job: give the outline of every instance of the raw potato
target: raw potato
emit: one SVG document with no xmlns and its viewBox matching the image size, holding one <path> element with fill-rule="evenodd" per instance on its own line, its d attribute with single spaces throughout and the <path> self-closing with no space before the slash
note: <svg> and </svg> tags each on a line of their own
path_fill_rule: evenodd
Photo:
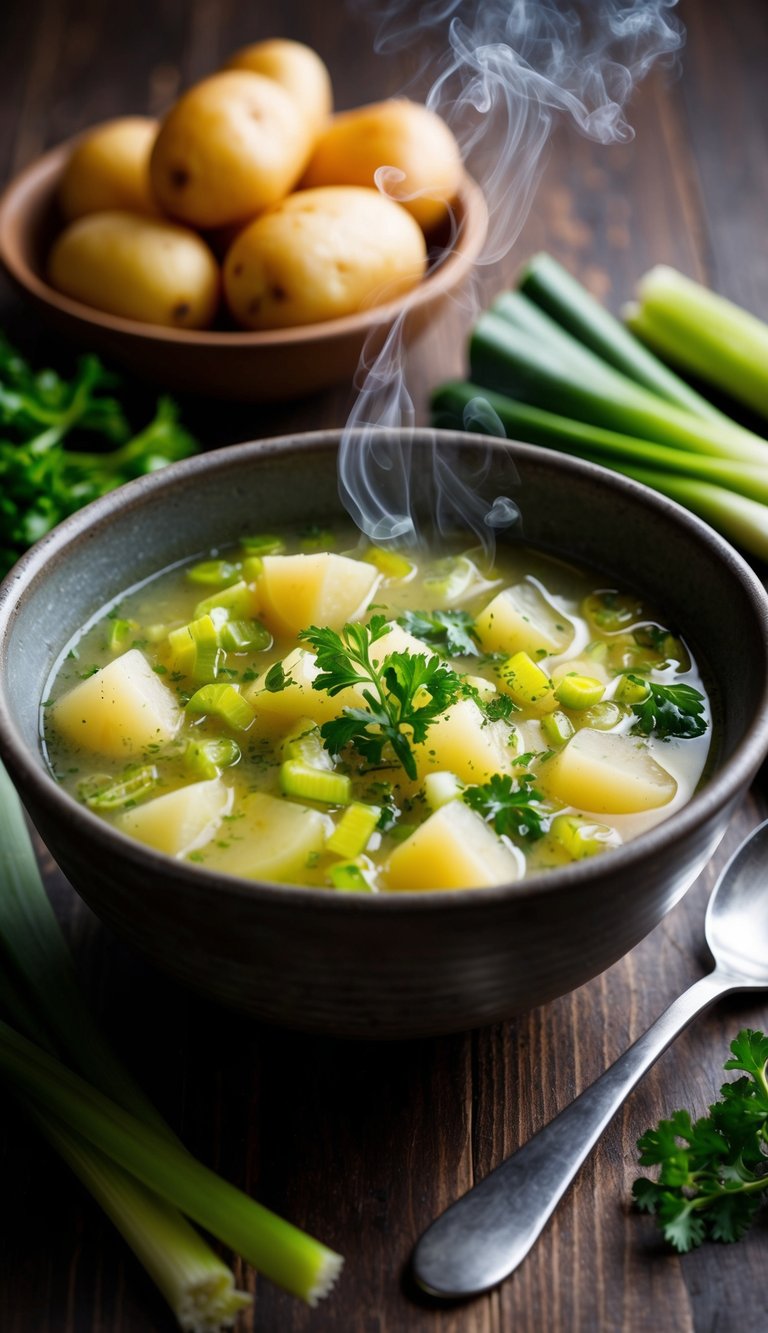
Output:
<svg viewBox="0 0 768 1333">
<path fill-rule="evenodd" d="M 398 890 L 421 890 L 483 887 L 515 881 L 520 877 L 520 866 L 514 853 L 498 839 L 482 818 L 458 800 L 443 806 L 433 814 L 391 854 L 386 867 L 387 888 Z"/>
<path fill-rule="evenodd" d="M 152 669 L 148 661 L 138 649 L 131 649 L 58 698 L 51 711 L 51 720 L 56 730 L 71 743 L 111 757 L 126 758 L 139 754 L 151 744 L 167 742 L 174 736 L 181 722 L 181 715 L 174 695 Z"/>
<path fill-rule="evenodd" d="M 220 838 L 202 854 L 202 864 L 210 869 L 233 875 L 261 880 L 296 881 L 305 869 L 309 856 L 322 850 L 333 825 L 329 817 L 303 805 L 256 792 L 248 794 L 239 801 L 237 820 L 231 825 L 231 836 Z"/>
<path fill-rule="evenodd" d="M 476 617 L 475 626 L 483 648 L 488 652 L 504 652 L 508 654 L 524 651 L 535 658 L 537 653 L 558 654 L 566 650 L 575 635 L 572 623 L 548 601 L 533 581 L 525 581 L 501 591 Z"/>
<path fill-rule="evenodd" d="M 234 793 L 218 778 L 193 784 L 168 793 L 122 813 L 116 817 L 115 824 L 121 831 L 158 850 L 172 856 L 183 856 L 204 846 L 216 833 L 223 818 L 231 809 Z"/>
<path fill-rule="evenodd" d="M 277 555 L 264 557 L 258 588 L 264 622 L 273 633 L 296 635 L 301 630 L 313 625 L 340 629 L 345 623 L 361 616 L 371 600 L 381 577 L 376 568 L 358 560 L 332 553 L 321 552 L 316 554 Z"/>
<path fill-rule="evenodd" d="M 73 150 L 63 173 L 58 191 L 58 204 L 67 222 L 94 212 L 121 210 L 156 216 L 158 209 L 151 190 L 149 175 L 149 160 L 159 127 L 158 122 L 151 118 L 135 116 L 115 119 L 93 129 L 80 138 Z"/>
<path fill-rule="evenodd" d="M 193 86 L 176 102 L 161 125 L 150 162 L 151 182 L 156 197 L 167 214 L 196 227 L 213 228 L 246 222 L 287 195 L 300 177 L 313 141 L 307 121 L 287 92 L 272 79 L 239 70 L 229 70 L 214 75 Z"/>
<path fill-rule="evenodd" d="M 56 240 L 49 258 L 49 278 L 59 292 L 110 314 L 158 325 L 190 329 L 209 327 L 217 309 L 219 290 L 219 270 L 205 242 L 193 232 L 167 221 L 116 211 L 88 215 L 72 223 Z"/>
<path fill-rule="evenodd" d="M 317 143 L 302 182 L 306 188 L 339 184 L 379 187 L 387 194 L 404 205 L 427 233 L 445 220 L 449 205 L 459 192 L 463 171 L 460 150 L 453 134 L 442 119 L 423 105 L 404 99 L 392 99 L 337 114 Z"/>
<path fill-rule="evenodd" d="M 397 298 L 418 285 L 426 268 L 426 249 L 423 234 L 410 215 L 401 207 L 374 190 L 346 187 L 299 191 L 249 225 L 233 242 L 224 263 L 224 287 L 227 303 L 236 321 L 246 328 L 263 329 L 298 326 L 338 318 Z"/>
<path fill-rule="evenodd" d="M 482 784 L 490 780 L 494 773 L 510 773 L 513 768 L 513 760 L 517 752 L 517 733 L 504 722 L 488 722 L 472 699 L 463 699 L 453 704 L 429 726 L 426 741 L 413 747 L 419 777 L 423 779 L 431 771 L 448 769 L 467 784 Z"/>
<path fill-rule="evenodd" d="M 276 38 L 252 44 L 238 50 L 226 62 L 224 68 L 243 70 L 259 74 L 271 79 L 281 85 L 299 107 L 315 134 L 320 132 L 332 111 L 333 99 L 330 75 L 322 59 L 309 47 L 296 41 Z"/>
<path fill-rule="evenodd" d="M 547 794 L 566 803 L 590 812 L 610 814 L 627 814 L 658 808 L 671 801 L 677 790 L 677 782 L 650 754 L 641 739 L 625 735 L 584 729 L 577 732 L 557 755 L 542 765 L 539 771 L 539 784 Z"/>
</svg>

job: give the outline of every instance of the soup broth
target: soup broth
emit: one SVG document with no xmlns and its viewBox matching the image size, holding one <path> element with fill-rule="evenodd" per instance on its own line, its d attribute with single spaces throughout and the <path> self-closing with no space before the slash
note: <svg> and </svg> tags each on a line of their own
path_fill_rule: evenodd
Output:
<svg viewBox="0 0 768 1333">
<path fill-rule="evenodd" d="M 44 744 L 52 773 L 73 796 L 130 837 L 214 872 L 340 891 L 374 892 L 485 887 L 608 852 L 671 814 L 690 798 L 704 770 L 710 739 L 710 712 L 698 671 L 676 630 L 632 592 L 614 588 L 589 573 L 521 546 L 499 547 L 492 569 L 478 552 L 454 546 L 413 555 L 359 545 L 351 532 L 314 530 L 293 536 L 262 535 L 160 574 L 96 616 L 64 653 L 42 709 Z"/>
</svg>

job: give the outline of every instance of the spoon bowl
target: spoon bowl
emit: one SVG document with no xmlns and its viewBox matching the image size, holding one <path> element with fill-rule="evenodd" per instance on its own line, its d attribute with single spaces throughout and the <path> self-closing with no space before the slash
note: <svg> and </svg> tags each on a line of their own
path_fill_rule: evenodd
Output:
<svg viewBox="0 0 768 1333">
<path fill-rule="evenodd" d="M 744 988 L 753 989 L 768 987 L 768 820 L 758 827 L 736 852 L 724 869 L 710 898 L 705 919 L 705 932 L 707 943 L 716 963 L 716 970 L 743 979 Z"/>
</svg>

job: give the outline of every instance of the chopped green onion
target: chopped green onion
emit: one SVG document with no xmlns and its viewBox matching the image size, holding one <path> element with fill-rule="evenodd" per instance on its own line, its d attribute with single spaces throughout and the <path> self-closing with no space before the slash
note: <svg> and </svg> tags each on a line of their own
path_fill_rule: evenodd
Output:
<svg viewBox="0 0 768 1333">
<path fill-rule="evenodd" d="M 207 613 L 178 629 L 172 630 L 167 636 L 172 659 L 173 669 L 199 682 L 215 680 L 221 664 L 223 655 L 221 650 L 219 629 L 211 615 Z"/>
<path fill-rule="evenodd" d="M 664 365 L 551 256 L 539 253 L 527 263 L 519 279 L 520 290 L 573 336 L 574 345 L 589 348 L 600 358 L 633 380 L 651 390 L 661 397 L 706 419 L 723 421 L 725 417 L 716 408 Z"/>
<path fill-rule="evenodd" d="M 283 762 L 280 769 L 280 782 L 283 792 L 287 795 L 334 805 L 348 805 L 351 799 L 351 779 L 345 774 L 313 768 L 297 759 L 291 759 Z"/>
<path fill-rule="evenodd" d="M 559 702 L 566 708 L 579 710 L 591 707 L 602 699 L 605 689 L 604 685 L 595 678 L 586 676 L 576 672 L 570 672 L 560 678 L 555 688 L 555 695 Z"/>
<path fill-rule="evenodd" d="M 257 620 L 238 620 L 232 619 L 225 622 L 220 631 L 220 639 L 222 647 L 228 651 L 237 652 L 262 651 L 270 647 L 272 643 L 272 637 L 268 630 Z"/>
<path fill-rule="evenodd" d="M 549 744 L 558 747 L 564 745 L 574 733 L 574 728 L 567 715 L 559 709 L 542 717 L 541 722 L 541 728 Z"/>
<path fill-rule="evenodd" d="M 365 562 L 374 566 L 385 578 L 399 580 L 407 579 L 415 570 L 414 563 L 397 552 L 371 545 L 364 554 L 362 558 Z"/>
<path fill-rule="evenodd" d="M 683 369 L 723 390 L 752 409 L 768 417 L 768 325 L 740 307 L 667 266 L 661 265 L 650 270 L 639 283 L 637 306 L 630 306 L 625 316 L 631 328 L 664 357 Z"/>
<path fill-rule="evenodd" d="M 77 788 L 78 798 L 91 809 L 103 813 L 119 810 L 138 803 L 153 792 L 158 782 L 158 769 L 153 765 L 144 765 L 126 774 L 124 778 L 115 780 L 109 775 L 95 774 L 79 782 Z"/>
<path fill-rule="evenodd" d="M 256 610 L 253 586 L 242 580 L 216 592 L 198 603 L 194 611 L 194 617 L 201 617 L 218 608 L 225 610 L 232 619 L 249 620 Z"/>
<path fill-rule="evenodd" d="M 616 701 L 630 705 L 643 702 L 649 697 L 651 692 L 647 681 L 633 674 L 628 674 L 621 677 L 617 685 L 614 697 Z"/>
<path fill-rule="evenodd" d="M 0 1069 L 8 1081 L 46 1115 L 51 1115 L 170 1204 L 228 1245 L 271 1280 L 312 1305 L 327 1293 L 338 1275 L 343 1261 L 337 1254 L 254 1201 L 201 1164 L 171 1138 L 138 1119 L 11 1028 L 0 1021 Z"/>
<path fill-rule="evenodd" d="M 252 707 L 232 683 L 224 684 L 209 684 L 196 691 L 186 704 L 186 712 L 195 715 L 200 714 L 218 719 L 234 730 L 246 731 L 252 723 L 255 715 Z"/>
<path fill-rule="evenodd" d="M 297 760 L 312 769 L 333 770 L 333 760 L 324 745 L 319 726 L 312 718 L 300 718 L 283 738 L 281 747 L 283 758 L 287 760 Z"/>
<path fill-rule="evenodd" d="M 611 730 L 616 726 L 623 716 L 621 708 L 612 700 L 607 700 L 598 703 L 576 714 L 574 721 L 578 728 L 587 727 L 597 730 Z"/>
<path fill-rule="evenodd" d="M 221 769 L 237 764 L 241 757 L 240 748 L 233 739 L 224 737 L 201 741 L 188 741 L 184 751 L 184 765 L 192 775 L 204 780 L 209 780 L 217 777 Z"/>
<path fill-rule="evenodd" d="M 338 862 L 329 869 L 329 876 L 333 887 L 340 891 L 355 892 L 370 892 L 374 890 L 370 878 L 359 864 L 352 862 Z"/>
<path fill-rule="evenodd" d="M 552 821 L 550 831 L 553 836 L 575 861 L 601 853 L 609 847 L 618 845 L 621 841 L 617 831 L 609 826 L 591 821 L 580 815 L 564 813 L 556 816 Z"/>
<path fill-rule="evenodd" d="M 130 619 L 118 618 L 109 622 L 109 631 L 107 645 L 108 651 L 115 653 L 122 653 L 134 638 L 139 628 L 138 623 Z"/>
<path fill-rule="evenodd" d="M 186 578 L 190 583 L 220 587 L 228 586 L 238 581 L 241 576 L 241 564 L 221 559 L 201 561 L 188 568 L 185 573 Z"/>
<path fill-rule="evenodd" d="M 326 850 L 343 858 L 352 859 L 364 852 L 377 826 L 381 813 L 380 807 L 353 801 L 344 812 L 333 832 L 326 840 Z"/>
<path fill-rule="evenodd" d="M 282 554 L 286 548 L 285 542 L 281 537 L 271 534 L 261 534 L 242 538 L 241 545 L 247 554 L 251 556 L 261 556 Z"/>
</svg>

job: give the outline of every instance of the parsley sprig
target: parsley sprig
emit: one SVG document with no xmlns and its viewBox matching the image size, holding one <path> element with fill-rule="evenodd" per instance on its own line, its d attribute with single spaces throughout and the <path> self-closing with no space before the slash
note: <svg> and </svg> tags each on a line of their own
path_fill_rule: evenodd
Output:
<svg viewBox="0 0 768 1333">
<path fill-rule="evenodd" d="M 632 728 L 633 734 L 652 735 L 663 740 L 673 737 L 690 738 L 703 735 L 709 725 L 703 715 L 705 703 L 703 695 L 693 687 L 684 683 L 669 686 L 655 683 L 630 673 L 627 678 L 635 684 L 645 685 L 649 692 L 645 700 L 633 703 L 632 708 L 638 719 Z"/>
<path fill-rule="evenodd" d="M 686 1110 L 680 1110 L 638 1139 L 640 1165 L 660 1167 L 658 1181 L 642 1177 L 634 1181 L 633 1196 L 639 1209 L 655 1215 L 666 1239 L 680 1252 L 687 1252 L 707 1239 L 734 1242 L 746 1232 L 765 1197 L 763 1191 L 768 1190 L 768 1036 L 745 1028 L 730 1045 L 733 1057 L 725 1062 L 725 1070 L 741 1069 L 746 1076 L 721 1086 L 721 1099 L 710 1106 L 708 1115 L 694 1122 Z"/>
<path fill-rule="evenodd" d="M 462 679 L 436 656 L 428 657 L 403 651 L 390 653 L 379 662 L 372 660 L 371 651 L 374 643 L 386 633 L 389 622 L 384 615 L 375 615 L 367 625 L 359 623 L 346 624 L 340 632 L 315 626 L 301 632 L 299 637 L 313 647 L 320 673 L 312 682 L 314 689 L 325 690 L 333 697 L 348 687 L 360 688 L 367 707 L 344 707 L 340 716 L 324 723 L 320 731 L 327 750 L 338 754 L 349 744 L 370 764 L 379 764 L 387 744 L 410 779 L 417 779 L 417 767 L 412 745 L 424 742 L 429 727 L 459 695 L 462 689 Z"/>
<path fill-rule="evenodd" d="M 479 656 L 478 640 L 472 616 L 461 610 L 439 610 L 428 610 L 404 611 L 398 618 L 398 624 L 411 634 L 450 657 L 459 656 Z"/>
<path fill-rule="evenodd" d="M 496 833 L 514 838 L 537 839 L 544 835 L 545 829 L 543 819 L 544 814 L 542 793 L 535 786 L 535 775 L 528 770 L 514 776 L 494 774 L 487 783 L 467 788 L 463 794 L 463 800 L 493 826 Z"/>
</svg>

